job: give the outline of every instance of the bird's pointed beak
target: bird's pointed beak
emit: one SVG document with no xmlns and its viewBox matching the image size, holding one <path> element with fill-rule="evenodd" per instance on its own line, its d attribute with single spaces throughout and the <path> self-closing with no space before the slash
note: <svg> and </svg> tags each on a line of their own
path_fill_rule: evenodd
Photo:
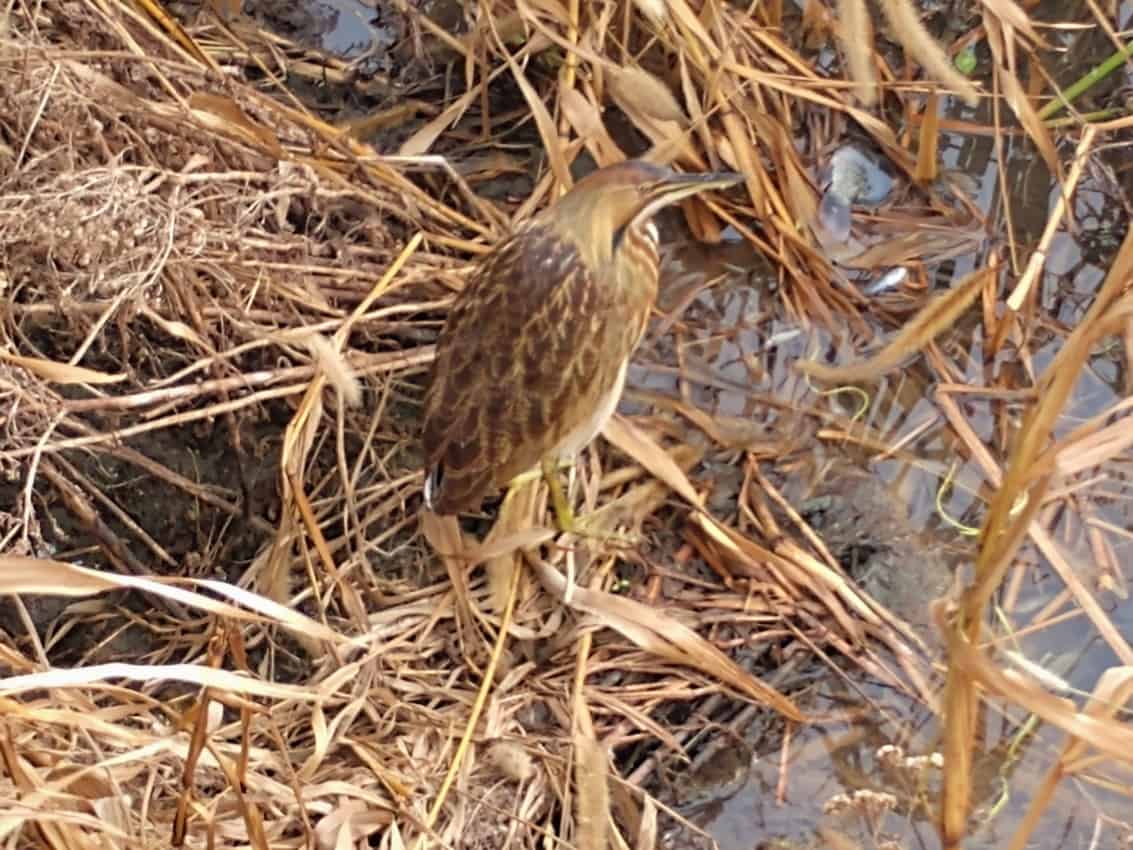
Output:
<svg viewBox="0 0 1133 850">
<path fill-rule="evenodd" d="M 746 178 L 744 174 L 733 172 L 709 172 L 688 174 L 674 173 L 661 181 L 656 190 L 656 196 L 665 198 L 668 204 L 691 195 L 713 190 L 727 188 L 743 182 Z"/>
</svg>

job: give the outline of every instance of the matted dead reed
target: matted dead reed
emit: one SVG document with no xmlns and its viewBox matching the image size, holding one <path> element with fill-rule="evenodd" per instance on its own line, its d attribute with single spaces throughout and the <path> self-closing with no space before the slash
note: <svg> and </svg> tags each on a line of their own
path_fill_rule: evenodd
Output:
<svg viewBox="0 0 1133 850">
<path fill-rule="evenodd" d="M 631 154 L 607 127 L 612 105 L 631 122 L 651 157 L 692 169 L 723 164 L 748 174 L 745 196 L 684 206 L 688 229 L 710 243 L 729 225 L 776 264 L 780 309 L 803 327 L 853 331 L 864 347 L 887 323 L 836 274 L 813 238 L 818 194 L 805 162 L 852 121 L 923 186 L 937 179 L 937 87 L 871 52 L 867 7 L 843 0 L 837 18 L 808 3 L 807 32 L 844 44 L 853 80 L 822 75 L 781 32 L 781 3 L 749 10 L 711 3 L 486 3 L 455 33 L 404 7 L 428 74 L 369 116 L 328 124 L 286 87 L 289 78 L 353 86 L 357 70 L 210 10 L 180 21 L 151 1 L 49 0 L 10 3 L 0 33 L 0 286 L 5 302 L 0 361 L 3 490 L 0 589 L 12 595 L 0 647 L 0 836 L 11 846 L 425 847 L 656 846 L 663 804 L 641 789 L 648 762 L 627 781 L 611 769 L 610 752 L 641 739 L 678 752 L 696 728 L 665 723 L 663 709 L 726 695 L 777 712 L 776 727 L 808 720 L 788 673 L 815 657 L 858 669 L 942 712 L 947 724 L 943 833 L 955 845 L 968 827 L 970 758 L 980 697 L 1024 709 L 1068 732 L 1067 746 L 1033 804 L 1036 817 L 1066 774 L 1108 784 L 1132 751 L 1129 725 L 1114 717 L 1128 698 L 1133 651 L 1095 598 L 1126 581 L 1112 548 L 1127 532 L 1091 519 L 1090 493 L 1119 485 L 1097 471 L 1128 457 L 1125 401 L 1051 440 L 1092 347 L 1109 336 L 1128 340 L 1133 243 L 1127 238 L 1101 291 L 1031 393 L 972 378 L 935 339 L 978 301 L 988 348 L 1024 343 L 1044 317 L 1034 291 L 1059 214 L 1026 265 L 1000 262 L 1012 231 L 992 237 L 989 266 L 931 299 L 863 366 L 800 365 L 815 383 L 869 382 L 922 351 L 957 450 L 984 470 L 989 507 L 970 588 L 952 609 L 937 609 L 949 648 L 945 696 L 932 659 L 910 627 L 860 590 L 776 485 L 776 469 L 796 441 L 785 427 L 758 444 L 735 422 L 670 398 L 645 415 L 615 419 L 580 471 L 583 508 L 649 545 L 625 549 L 553 538 L 537 487 L 514 490 L 487 536 L 420 515 L 416 412 L 433 339 L 473 257 L 568 184 L 581 153 L 601 165 Z M 980 631 L 991 599 L 1027 539 L 1066 581 L 1059 603 L 1029 619 L 1004 605 L 1012 630 L 1040 629 L 1066 605 L 1076 606 L 1118 656 L 1085 709 L 1047 691 L 1032 671 L 1009 669 Z M 1068 169 L 1017 73 L 1016 54 L 1040 41 L 1026 15 L 1009 0 L 984 3 L 981 24 L 994 60 L 988 80 L 1070 192 L 1099 140 L 1128 126 L 1123 118 L 1083 130 Z M 865 267 L 958 256 L 988 236 L 974 203 L 962 196 L 891 220 L 892 235 L 847 264 Z M 820 440 L 886 453 L 911 447 L 814 400 L 790 405 Z M 981 92 L 957 76 L 904 2 L 886 0 L 884 14 L 910 54 L 971 101 Z M 1021 399 L 1025 416 L 1011 445 L 979 438 L 958 399 L 972 393 Z M 1109 589 L 1090 588 L 1050 534 L 1056 508 L 1069 507 Z M 740 465 L 743 481 L 726 516 L 705 507 L 707 455 Z M 509 205 L 485 200 L 475 188 L 529 164 L 538 168 L 531 193 Z M 411 130 L 382 155 L 355 134 L 416 118 Z M 881 90 L 904 109 L 915 139 L 866 108 Z M 626 595 L 612 592 L 617 564 L 647 566 L 649 579 Z M 508 157 L 492 141 L 527 126 L 523 157 Z"/>
</svg>

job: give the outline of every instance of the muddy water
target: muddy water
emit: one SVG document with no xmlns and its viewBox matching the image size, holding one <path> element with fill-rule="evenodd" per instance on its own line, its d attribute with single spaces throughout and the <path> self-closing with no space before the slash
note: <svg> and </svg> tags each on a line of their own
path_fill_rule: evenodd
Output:
<svg viewBox="0 0 1133 850">
<path fill-rule="evenodd" d="M 939 807 L 939 724 L 932 714 L 868 680 L 825 676 L 813 687 L 808 710 L 829 720 L 794 733 L 783 768 L 779 742 L 765 742 L 749 727 L 729 730 L 744 737 L 742 746 L 720 746 L 674 783 L 672 803 L 710 833 L 722 850 L 829 846 L 837 833 L 860 847 L 939 847 L 934 820 Z M 916 432 L 897 457 L 857 445 L 812 439 L 800 453 L 794 474 L 778 484 L 863 586 L 933 641 L 926 603 L 944 593 L 956 569 L 972 561 L 975 538 L 964 529 L 979 526 L 988 494 L 982 470 L 963 453 L 933 398 L 933 377 L 918 359 L 874 385 L 860 421 L 892 441 Z M 632 367 L 624 411 L 645 410 L 653 393 L 677 397 L 713 415 L 750 423 L 752 439 L 774 439 L 786 433 L 812 438 L 815 425 L 796 409 L 816 406 L 844 418 L 854 417 L 861 399 L 851 394 L 823 395 L 790 367 L 800 358 L 822 356 L 835 344 L 827 331 L 799 326 L 781 312 L 776 272 L 745 244 L 727 241 L 719 246 L 677 245 L 667 258 L 660 320 Z M 1050 321 L 1028 345 L 1029 367 L 1010 349 L 986 365 L 975 321 L 963 322 L 940 342 L 974 385 L 1026 389 L 1057 353 L 1065 329 L 1074 327 L 1103 278 L 1126 225 L 1119 190 L 1133 182 L 1128 168 L 1114 176 L 1101 167 L 1087 170 L 1074 204 L 1078 230 L 1057 234 L 1041 283 L 1041 308 Z M 973 199 L 991 222 L 988 245 L 997 249 L 1005 243 L 1004 195 L 1023 264 L 1044 227 L 1059 190 L 1029 143 L 1007 136 L 999 149 L 989 136 L 951 134 L 942 145 L 942 166 L 967 177 Z M 1027 727 L 1018 712 L 989 711 L 977 754 L 973 850 L 1003 846 L 1023 816 L 1032 792 L 1063 740 L 1051 729 Z M 391 36 L 371 9 L 352 0 L 312 0 L 297 7 L 255 4 L 268 22 L 284 15 L 300 36 L 346 58 L 380 57 Z M 1126 814 L 1103 790 L 1063 783 L 1030 848 L 1117 847 Z M 1015 649 L 1086 692 L 1116 659 L 1080 614 L 1019 639 Z M 1060 428 L 1070 428 L 1126 394 L 1123 351 L 1099 349 Z M 1024 548 L 1020 559 L 1032 562 L 1011 615 L 1016 628 L 1057 596 L 1063 585 L 1034 549 Z M 1062 85 L 1069 84 L 1109 50 L 1093 37 L 1057 34 L 1068 53 L 1048 65 Z M 976 396 L 959 401 L 980 438 L 1003 454 L 1005 436 L 996 432 L 1006 403 Z M 987 246 L 929 267 L 931 285 L 946 288 L 988 260 Z M 1114 479 L 1108 499 L 1090 503 L 1095 518 L 1121 529 L 1133 527 L 1124 480 Z M 1133 633 L 1133 607 L 1117 593 L 1098 593 L 1103 606 L 1123 633 Z M 1080 534 L 1068 525 L 1063 543 L 1068 556 L 1093 564 Z M 875 291 L 880 304 L 901 296 L 902 279 L 898 275 Z M 950 106 L 948 116 L 989 124 L 991 117 Z M 667 835 L 672 847 L 697 843 L 684 833 Z M 1129 27 L 1133 5 L 1125 1 L 1119 21 Z M 732 509 L 726 492 L 713 509 Z M 1067 158 L 1074 148 L 1071 139 L 1059 151 Z M 1025 409 L 1007 409 L 1017 423 Z M 1129 549 L 1117 540 L 1119 559 Z"/>
</svg>

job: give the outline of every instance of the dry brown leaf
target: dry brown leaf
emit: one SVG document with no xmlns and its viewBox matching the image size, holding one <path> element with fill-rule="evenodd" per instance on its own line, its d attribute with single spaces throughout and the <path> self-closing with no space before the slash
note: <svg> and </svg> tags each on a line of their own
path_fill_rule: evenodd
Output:
<svg viewBox="0 0 1133 850">
<path fill-rule="evenodd" d="M 28 357 L 0 352 L 0 360 L 22 368 L 49 382 L 63 384 L 79 384 L 102 385 L 114 383 L 124 380 L 127 376 L 125 373 L 109 374 L 86 368 L 40 358 Z"/>
<path fill-rule="evenodd" d="M 181 321 L 165 319 L 147 304 L 143 304 L 139 309 L 139 313 L 147 318 L 159 327 L 166 333 L 175 338 L 191 344 L 202 350 L 211 351 L 211 347 L 193 328 Z"/>
<path fill-rule="evenodd" d="M 480 89 L 476 87 L 457 98 L 439 115 L 431 120 L 421 127 L 401 145 L 398 151 L 398 156 L 418 156 L 427 153 L 442 132 L 457 122 L 462 115 L 475 100 L 479 93 Z"/>
<path fill-rule="evenodd" d="M 1006 850 L 1018 850 L 1033 845 L 1030 838 L 1053 802 L 1056 791 L 1064 779 L 1096 764 L 1102 757 L 1086 753 L 1093 745 L 1091 739 L 1072 737 L 1067 742 L 1058 760 L 1050 766 L 1045 777 L 1030 796 L 1029 808 L 1016 829 Z M 1085 708 L 1085 714 L 1097 719 L 1102 724 L 1113 724 L 1113 715 L 1128 702 L 1133 686 L 1133 669 L 1127 666 L 1106 670 L 1092 694 L 1092 698 Z"/>
<path fill-rule="evenodd" d="M 914 178 L 920 185 L 927 185 L 936 180 L 938 171 L 939 113 L 938 94 L 933 91 L 927 96 L 922 114 L 921 125 L 918 136 L 919 140 Z"/>
<path fill-rule="evenodd" d="M 178 44 L 193 57 L 212 71 L 218 74 L 223 73 L 209 53 L 201 48 L 192 37 L 188 34 L 175 17 L 169 14 L 160 3 L 153 0 L 138 0 L 138 5 L 148 13 L 174 40 Z"/>
<path fill-rule="evenodd" d="M 190 97 L 188 102 L 194 116 L 204 126 L 222 135 L 233 135 L 262 148 L 279 159 L 284 157 L 284 150 L 277 137 L 271 129 L 252 120 L 232 98 L 204 92 L 195 92 Z"/>
<path fill-rule="evenodd" d="M 375 808 L 366 801 L 344 797 L 316 821 L 314 830 L 315 846 L 319 850 L 333 850 L 340 847 L 354 847 L 370 845 L 368 838 L 387 828 L 392 820 L 392 814 L 382 809 Z M 270 846 L 267 842 L 249 841 L 252 847 L 265 847 Z"/>
<path fill-rule="evenodd" d="M 701 500 L 684 472 L 661 447 L 623 417 L 616 415 L 604 426 L 603 434 L 606 439 L 645 468 L 649 473 L 665 483 L 696 509 L 691 518 L 721 550 L 738 563 L 750 567 L 754 562 L 787 561 L 774 553 L 767 551 L 737 532 L 721 524 L 701 508 Z M 808 569 L 794 564 L 784 564 L 814 577 L 816 569 L 822 573 L 823 587 L 835 592 L 848 601 L 868 619 L 876 619 L 861 599 L 849 589 L 845 581 L 812 559 Z M 828 601 L 832 612 L 841 622 L 849 619 L 833 601 Z M 826 590 L 817 591 L 820 597 Z"/>
<path fill-rule="evenodd" d="M 962 603 L 964 615 L 945 625 L 943 609 L 937 611 L 938 623 L 948 636 L 951 664 L 946 682 L 945 778 L 942 822 L 945 840 L 954 844 L 963 836 L 968 823 L 971 788 L 972 752 L 979 695 L 976 685 L 992 667 L 978 648 L 984 611 L 1028 532 L 1070 586 L 1077 580 L 1072 570 L 1058 563 L 1059 554 L 1044 527 L 1033 523 L 1049 481 L 1049 465 L 1040 462 L 1053 428 L 1065 405 L 1093 346 L 1105 332 L 1119 333 L 1133 310 L 1133 299 L 1124 295 L 1133 265 L 1133 231 L 1131 227 L 1088 311 L 1069 336 L 1039 381 L 1039 402 L 1025 418 L 984 523 L 975 581 L 965 592 Z M 1075 598 L 1127 666 L 1133 652 L 1090 593 L 1078 583 Z M 1069 717 L 1075 713 L 1074 706 L 1043 691 L 1034 696 L 1044 707 L 1028 706 L 1033 712 L 1076 735 L 1080 730 L 1069 729 Z M 1015 673 L 1024 686 L 1007 694 L 1013 703 L 1027 705 L 1027 679 Z M 994 671 L 992 692 L 1002 692 L 1002 676 Z M 1022 495 L 1029 496 L 1020 511 L 1016 507 Z M 1101 748 L 1092 733 L 1086 738 Z M 1127 754 L 1131 744 L 1121 744 Z"/>
<path fill-rule="evenodd" d="M 772 433 L 765 424 L 746 417 L 736 417 L 719 414 L 714 415 L 692 404 L 677 402 L 671 406 L 677 412 L 686 418 L 723 448 L 744 450 L 761 454 L 773 453 L 777 455 L 786 454 L 786 445 L 783 439 L 772 439 Z"/>
<path fill-rule="evenodd" d="M 419 525 L 426 539 L 436 554 L 441 558 L 453 587 L 458 609 L 464 615 L 458 620 L 466 628 L 471 628 L 474 615 L 468 582 L 469 564 L 464 541 L 457 519 L 452 516 L 440 516 L 423 508 L 419 517 Z"/>
<path fill-rule="evenodd" d="M 652 441 L 645 439 L 638 429 L 619 414 L 615 414 L 606 424 L 602 433 L 607 440 L 641 464 L 651 475 L 665 482 L 692 506 L 698 508 L 702 507 L 702 501 L 685 474 L 671 457 Z"/>
<path fill-rule="evenodd" d="M 1035 480 L 1048 474 L 1053 467 L 1058 447 L 1047 448 L 1047 442 L 1079 377 L 1082 365 L 1087 361 L 1091 347 L 1106 335 L 1119 333 L 1123 322 L 1133 314 L 1133 292 L 1111 303 L 1105 314 L 1089 314 L 1072 332 L 1037 384 L 1039 402 L 1029 413 L 1022 426 L 1009 471 L 1000 490 L 1013 492 L 1017 498 Z M 1010 505 L 993 502 L 986 526 L 990 530 L 993 519 L 1010 509 Z M 1100 301 L 1118 266 L 1115 262 L 1099 296 Z"/>
<path fill-rule="evenodd" d="M 0 678 L 0 696 L 9 696 L 30 691 L 71 687 L 88 686 L 104 682 L 109 683 L 125 678 L 143 682 L 163 682 L 176 681 L 214 689 L 234 695 L 239 694 L 285 700 L 313 701 L 325 698 L 319 690 L 303 685 L 295 685 L 262 680 L 245 674 L 194 663 L 151 664 L 134 664 L 118 662 L 68 669 L 54 668 L 47 671 Z"/>
<path fill-rule="evenodd" d="M 616 103 L 624 110 L 628 104 L 641 113 L 656 119 L 675 122 L 682 125 L 687 123 L 687 117 L 669 87 L 654 75 L 639 67 L 622 67 L 610 66 L 607 71 L 609 78 L 609 92 Z"/>
<path fill-rule="evenodd" d="M 683 108 L 690 117 L 690 124 L 692 131 L 699 140 L 702 148 L 706 151 L 711 152 L 716 151 L 710 124 L 707 119 L 702 106 L 702 94 L 699 86 L 694 80 L 689 68 L 689 63 L 684 53 L 679 50 L 677 58 L 679 67 L 681 87 L 681 92 L 684 103 Z"/>
<path fill-rule="evenodd" d="M 517 486 L 513 484 L 509 489 L 499 510 L 498 517 L 482 546 L 478 548 L 476 554 L 482 556 L 503 539 L 509 544 L 524 539 L 538 539 L 540 535 L 530 533 L 542 531 L 549 536 L 549 530 L 534 528 L 537 510 L 542 505 L 538 497 L 540 489 L 538 480 L 531 480 Z M 484 563 L 489 585 L 492 609 L 495 613 L 502 613 L 507 603 L 514 571 L 522 569 L 522 564 L 516 554 L 518 548 L 501 548 L 501 554 L 486 557 Z"/>
<path fill-rule="evenodd" d="M 901 365 L 906 357 L 922 349 L 939 333 L 948 327 L 973 303 L 988 280 L 994 278 L 996 268 L 992 267 L 975 271 L 954 287 L 929 301 L 876 356 L 860 363 L 840 367 L 830 366 L 813 361 L 797 361 L 795 365 L 799 371 L 825 383 L 851 383 L 875 380 Z"/>
<path fill-rule="evenodd" d="M 386 128 L 403 125 L 419 114 L 426 115 L 436 115 L 438 111 L 437 105 L 417 99 L 408 98 L 388 108 L 373 110 L 363 115 L 344 120 L 338 125 L 343 131 L 351 134 L 357 139 L 364 139 Z"/>
<path fill-rule="evenodd" d="M 1050 213 L 1038 244 L 1032 253 L 1022 274 L 1006 300 L 1007 307 L 1013 311 L 1019 311 L 1038 280 L 1047 259 L 1056 232 L 1065 222 L 1068 229 L 1072 228 L 1071 219 L 1073 197 L 1090 156 L 1097 128 L 1091 124 L 1085 128 L 1081 134 L 1069 174 L 1058 182 L 1061 190 Z"/>
<path fill-rule="evenodd" d="M 535 548 L 556 537 L 556 531 L 550 528 L 539 526 L 508 533 L 492 534 L 482 543 L 477 546 L 469 547 L 468 553 L 464 556 L 469 568 L 494 558 L 500 558 L 516 552 Z"/>
<path fill-rule="evenodd" d="M 579 60 L 585 60 L 594 66 L 596 77 L 605 69 L 614 65 L 602 55 L 593 51 L 582 42 L 575 43 L 564 37 L 544 23 L 536 13 L 536 9 L 555 22 L 556 26 L 570 28 L 570 16 L 566 9 L 556 0 L 517 0 L 516 5 L 523 20 L 535 29 L 538 35 L 562 49 L 565 55 L 572 55 Z"/>
<path fill-rule="evenodd" d="M 618 105 L 635 126 L 652 142 L 653 148 L 643 157 L 653 163 L 666 165 L 678 159 L 697 169 L 705 169 L 704 161 L 693 144 L 686 130 L 677 122 L 659 119 L 642 111 L 632 102 L 618 103 Z"/>
<path fill-rule="evenodd" d="M 571 607 L 594 616 L 600 624 L 615 630 L 646 651 L 675 663 L 698 670 L 758 702 L 769 706 L 794 722 L 806 722 L 805 717 L 792 701 L 741 668 L 715 646 L 678 621 L 635 600 L 579 586 L 572 586 L 568 596 L 565 578 L 552 566 L 532 555 L 528 560 L 544 587 Z"/>
<path fill-rule="evenodd" d="M 572 88 L 560 92 L 560 105 L 565 116 L 580 138 L 584 140 L 591 154 L 598 165 L 602 167 L 624 161 L 627 157 L 607 131 L 598 108 L 579 91 Z"/>
<path fill-rule="evenodd" d="M 1060 477 L 1068 478 L 1118 458 L 1128 448 L 1133 445 L 1133 429 L 1128 418 L 1123 418 L 1086 437 L 1069 444 L 1062 442 L 1055 448 L 1055 467 Z"/>
<path fill-rule="evenodd" d="M 783 171 L 786 178 L 784 187 L 785 195 L 784 200 L 797 222 L 815 222 L 817 213 L 818 201 L 814 189 L 804 170 L 796 157 L 790 157 L 784 162 Z"/>
<path fill-rule="evenodd" d="M 691 8 L 685 0 L 667 0 L 668 11 L 670 16 L 680 29 L 690 34 L 695 35 L 697 39 L 709 53 L 709 58 L 715 58 L 719 56 L 719 49 L 698 16 Z M 683 44 L 694 57 L 701 53 L 700 46 L 696 41 L 690 39 Z"/>
</svg>

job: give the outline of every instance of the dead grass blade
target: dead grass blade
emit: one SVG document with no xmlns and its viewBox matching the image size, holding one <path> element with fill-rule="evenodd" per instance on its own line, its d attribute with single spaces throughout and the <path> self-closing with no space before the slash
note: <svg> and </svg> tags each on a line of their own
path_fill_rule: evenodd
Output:
<svg viewBox="0 0 1133 850">
<path fill-rule="evenodd" d="M 806 723 L 806 718 L 793 702 L 774 689 L 750 675 L 713 645 L 679 622 L 634 600 L 578 586 L 568 587 L 565 579 L 555 568 L 529 553 L 528 559 L 544 587 L 571 607 L 594 616 L 601 625 L 614 629 L 646 651 L 677 664 L 699 670 L 713 679 L 762 704 L 768 705 L 793 722 Z"/>
<path fill-rule="evenodd" d="M 275 134 L 267 127 L 252 120 L 237 103 L 228 97 L 202 92 L 196 92 L 189 97 L 189 105 L 195 118 L 206 128 L 221 135 L 232 135 L 266 150 L 277 158 L 284 158 L 284 151 Z"/>
<path fill-rule="evenodd" d="M 538 481 L 533 480 L 510 488 L 505 496 L 496 521 L 477 554 L 484 559 L 484 564 L 488 579 L 492 608 L 497 613 L 504 609 L 514 573 L 523 569 L 519 548 L 509 547 L 522 541 L 530 545 L 529 541 L 551 536 L 550 530 L 540 534 L 541 529 L 534 529 L 545 500 L 540 498 L 541 489 Z M 507 541 L 508 548 L 501 549 L 499 554 L 484 557 L 502 541 Z"/>
<path fill-rule="evenodd" d="M 875 105 L 878 99 L 878 82 L 873 66 L 871 48 L 873 41 L 873 28 L 865 0 L 839 0 L 838 7 L 839 21 L 843 29 L 843 47 L 851 77 L 855 83 L 853 91 L 859 102 L 868 107 Z"/>
<path fill-rule="evenodd" d="M 1133 428 L 1129 428 L 1129 421 L 1126 416 L 1119 420 L 1086 434 L 1076 434 L 1074 438 L 1060 441 L 1053 450 L 1054 454 L 1054 468 L 1059 478 L 1068 479 L 1091 469 L 1102 467 L 1106 462 L 1118 459 L 1126 449 L 1133 445 Z M 1111 417 L 1117 413 L 1112 409 L 1106 412 Z"/>
<path fill-rule="evenodd" d="M 562 93 L 560 103 L 564 115 L 577 134 L 585 142 L 589 152 L 599 166 L 605 166 L 620 162 L 628 158 L 609 134 L 602 120 L 600 110 L 581 93 L 574 89 Z"/>
<path fill-rule="evenodd" d="M 1096 747 L 1097 734 L 1074 736 L 1067 742 L 1059 759 L 1050 769 L 1033 796 L 1026 814 L 1013 835 L 1006 850 L 1023 850 L 1049 808 L 1058 785 L 1068 776 L 1074 776 L 1098 757 L 1085 758 L 1086 747 Z M 1121 667 L 1108 669 L 1102 676 L 1092 694 L 1092 698 L 1080 715 L 1083 722 L 1092 732 L 1097 725 L 1109 731 L 1128 731 L 1128 726 L 1119 722 L 1114 716 L 1120 707 L 1125 706 L 1133 694 L 1133 668 Z M 1128 750 L 1116 759 L 1129 761 L 1130 754 Z"/>
<path fill-rule="evenodd" d="M 938 334 L 953 324 L 969 307 L 979 295 L 983 287 L 995 279 L 997 268 L 992 266 L 972 273 L 954 287 L 929 301 L 875 357 L 857 364 L 838 367 L 830 366 L 813 361 L 798 361 L 795 368 L 811 377 L 826 383 L 852 383 L 868 381 L 882 376 L 901 365 L 906 357 L 924 348 Z"/>
<path fill-rule="evenodd" d="M 125 679 L 143 682 L 180 682 L 196 686 L 213 688 L 229 694 L 238 694 L 280 700 L 314 701 L 324 697 L 318 691 L 309 687 L 259 680 L 245 674 L 193 664 L 146 665 L 123 663 L 110 663 L 67 670 L 60 669 L 0 678 L 0 697 L 8 697 L 18 694 L 44 689 L 75 688 L 104 683 L 110 688 L 109 680 Z"/>
<path fill-rule="evenodd" d="M 501 615 L 501 626 L 487 666 L 485 670 L 460 741 L 444 778 L 428 812 L 425 822 L 426 830 L 431 829 L 436 822 L 444 804 L 448 793 L 461 770 L 480 717 L 495 679 L 495 675 L 507 638 L 516 600 L 519 576 L 518 570 L 513 573 L 506 606 Z M 416 850 L 420 850 L 427 837 L 426 832 L 422 832 L 413 846 Z"/>
<path fill-rule="evenodd" d="M 978 104 L 979 94 L 974 85 L 954 68 L 943 50 L 922 24 L 913 3 L 908 0 L 880 0 L 880 4 L 897 38 L 908 52 L 924 67 L 927 72 L 960 94 L 966 105 L 973 108 Z"/>
<path fill-rule="evenodd" d="M 1010 50 L 1006 40 L 1010 35 L 1010 31 L 1003 31 L 993 19 L 986 24 L 988 31 L 988 42 L 996 62 L 997 78 L 1002 89 L 1006 100 L 1036 147 L 1050 171 L 1060 185 L 1064 182 L 1063 168 L 1052 140 L 1050 131 L 1040 118 L 1038 113 L 1024 91 L 1022 84 L 1015 73 L 1014 52 Z"/>
<path fill-rule="evenodd" d="M 1039 44 L 1041 40 L 1030 19 L 1026 12 L 1012 0 L 981 0 L 982 4 L 997 18 L 1006 31 L 1014 31 L 1020 33 L 1033 44 Z"/>
<path fill-rule="evenodd" d="M 592 734 L 575 733 L 574 746 L 575 753 L 576 829 L 576 846 L 581 850 L 607 850 L 609 845 L 608 830 L 610 815 L 607 758 L 605 751 Z"/>
<path fill-rule="evenodd" d="M 298 633 L 306 634 L 312 638 L 342 644 L 359 644 L 357 638 L 349 638 L 288 607 L 224 582 L 205 579 L 165 579 L 124 575 L 94 570 L 61 561 L 5 554 L 0 556 L 0 593 L 83 597 L 111 590 L 130 589 L 151 593 L 212 614 L 246 622 L 275 622 Z M 201 587 L 228 598 L 245 607 L 240 608 L 183 588 L 180 584 Z"/>
<path fill-rule="evenodd" d="M 938 171 L 939 111 L 938 94 L 934 91 L 926 97 L 918 139 L 919 139 L 914 180 L 921 185 L 928 185 L 937 179 Z"/>
<path fill-rule="evenodd" d="M 137 0 L 139 6 L 153 18 L 155 22 L 179 44 L 183 49 L 200 62 L 209 67 L 216 75 L 222 72 L 210 55 L 200 47 L 197 43 L 185 30 L 177 20 L 166 11 L 163 5 L 155 0 Z"/>
<path fill-rule="evenodd" d="M 1094 342 L 1106 333 L 1121 332 L 1126 316 L 1133 314 L 1133 300 L 1120 294 L 1126 289 L 1133 264 L 1133 232 L 1131 228 L 1093 303 L 1039 381 L 1038 401 L 1021 427 L 1002 482 L 992 501 L 983 526 L 975 581 L 964 593 L 958 618 L 947 629 L 950 658 L 966 665 L 965 670 L 950 666 L 946 687 L 945 774 L 942 826 L 946 846 L 956 847 L 966 831 L 970 796 L 971 751 L 975 740 L 978 694 L 971 670 L 986 671 L 984 659 L 975 654 L 983 623 L 983 612 L 1028 531 L 1046 553 L 1057 552 L 1044 529 L 1032 524 L 1043 501 L 1053 465 L 1045 448 L 1059 414 L 1064 408 Z M 1077 598 L 1127 665 L 1133 660 L 1133 651 L 1119 634 L 1070 570 L 1061 575 L 1078 586 Z M 1050 701 L 1052 697 L 1044 693 L 1035 697 L 1032 709 L 1053 723 L 1064 723 L 1076 733 L 1085 733 L 1072 716 Z M 984 682 L 985 687 L 1000 686 L 1003 672 L 995 671 L 996 684 Z"/>
<path fill-rule="evenodd" d="M 398 156 L 419 156 L 428 153 L 441 133 L 455 124 L 474 102 L 479 92 L 478 88 L 465 93 L 456 99 L 438 115 L 420 128 L 400 145 L 398 152 Z"/>
<path fill-rule="evenodd" d="M 573 184 L 567 161 L 553 120 L 541 98 L 529 81 L 525 74 L 494 29 L 494 24 L 489 16 L 489 21 L 495 35 L 498 49 L 504 58 L 530 109 L 541 137 L 551 170 L 562 192 L 568 190 Z"/>
<path fill-rule="evenodd" d="M 1098 701 L 1081 712 L 1071 700 L 1054 695 L 1040 682 L 1018 670 L 998 667 L 983 653 L 969 643 L 955 644 L 956 656 L 950 656 L 950 663 L 955 665 L 958 674 L 967 676 L 989 693 L 1007 700 L 1064 731 L 1079 742 L 1079 747 L 1090 746 L 1118 761 L 1133 765 L 1133 728 L 1115 719 L 1100 719 Z M 1111 691 L 1115 678 L 1130 686 L 1133 668 L 1122 667 L 1108 669 L 1099 684 L 1098 691 Z M 1108 704 L 1105 713 L 1112 715 L 1114 708 L 1123 705 L 1123 701 Z"/>
<path fill-rule="evenodd" d="M 840 264 L 852 268 L 872 270 L 884 267 L 923 262 L 941 262 L 978 251 L 987 238 L 981 222 L 947 222 L 919 220 L 906 220 L 899 232 L 895 223 L 879 229 L 879 241 L 856 255 L 836 257 Z"/>
<path fill-rule="evenodd" d="M 657 845 L 658 836 L 657 815 L 657 808 L 651 797 L 646 796 L 641 816 L 640 827 L 632 850 L 653 850 Z"/>
<path fill-rule="evenodd" d="M 110 374 L 87 368 L 40 358 L 20 356 L 0 351 L 0 360 L 19 367 L 49 382 L 69 385 L 75 384 L 103 385 L 121 382 L 128 376 L 124 373 Z"/>
<path fill-rule="evenodd" d="M 462 614 L 457 621 L 463 632 L 462 639 L 467 642 L 471 640 L 471 629 L 474 617 L 468 579 L 468 572 L 471 567 L 466 550 L 466 545 L 455 516 L 439 516 L 427 510 L 422 510 L 418 520 L 422 532 L 435 554 L 441 558 L 454 591 L 457 604 Z"/>
<path fill-rule="evenodd" d="M 1044 268 L 1050 245 L 1058 229 L 1069 212 L 1069 206 L 1082 174 L 1094 142 L 1096 129 L 1092 127 L 1085 127 L 1075 153 L 1075 157 L 1065 182 L 1060 182 L 1063 188 L 1048 219 L 1038 245 L 1032 254 L 1022 275 L 1007 300 L 1007 305 L 1011 310 L 1019 311 L 1038 278 Z"/>
</svg>

